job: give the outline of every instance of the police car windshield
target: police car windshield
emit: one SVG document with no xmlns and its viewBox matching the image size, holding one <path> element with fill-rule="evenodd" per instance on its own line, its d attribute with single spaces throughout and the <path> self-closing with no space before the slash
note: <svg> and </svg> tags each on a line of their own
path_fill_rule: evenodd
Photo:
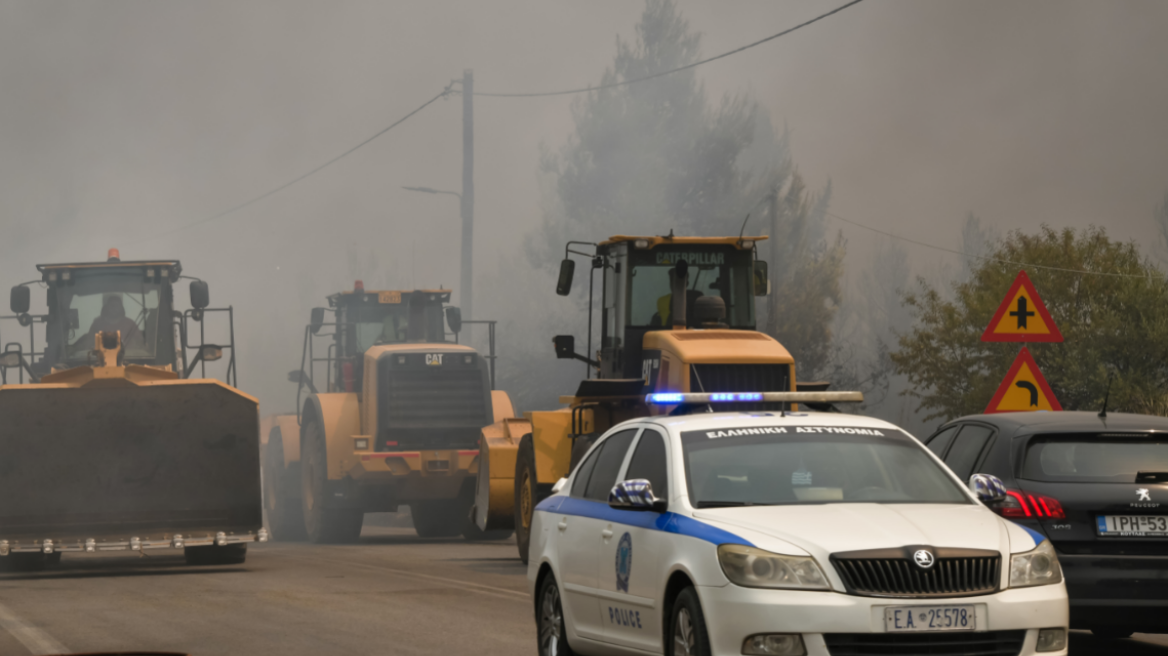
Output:
<svg viewBox="0 0 1168 656">
<path fill-rule="evenodd" d="M 698 508 L 750 505 L 784 505 L 842 503 L 930 503 L 967 504 L 973 502 L 915 440 L 901 431 L 884 429 L 806 426 L 765 426 L 682 432 L 686 480 L 691 504 Z"/>
</svg>

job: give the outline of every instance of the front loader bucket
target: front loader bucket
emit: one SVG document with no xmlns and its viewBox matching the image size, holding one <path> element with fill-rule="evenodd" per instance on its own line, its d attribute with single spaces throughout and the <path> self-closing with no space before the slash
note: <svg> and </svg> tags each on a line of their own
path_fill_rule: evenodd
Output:
<svg viewBox="0 0 1168 656">
<path fill-rule="evenodd" d="M 103 536 L 169 533 L 197 534 L 203 530 L 247 532 L 258 530 L 262 524 L 257 401 L 213 380 L 173 381 L 144 385 L 66 387 L 54 385 L 6 386 L 0 390 L 0 539 L 68 539 Z"/>
<path fill-rule="evenodd" d="M 480 458 L 476 484 L 474 521 L 481 530 L 505 530 L 514 528 L 514 480 L 518 447 L 523 435 L 531 431 L 530 422 L 520 418 L 506 418 L 482 429 L 480 444 Z"/>
</svg>

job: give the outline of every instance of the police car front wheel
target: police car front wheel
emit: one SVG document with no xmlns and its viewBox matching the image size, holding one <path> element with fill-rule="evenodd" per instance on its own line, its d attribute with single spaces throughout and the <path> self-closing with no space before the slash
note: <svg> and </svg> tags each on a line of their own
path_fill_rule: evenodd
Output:
<svg viewBox="0 0 1168 656">
<path fill-rule="evenodd" d="M 537 611 L 539 650 L 539 656 L 572 656 L 573 653 L 567 641 L 563 610 L 561 598 L 555 578 L 549 573 L 541 584 L 538 598 L 539 604 Z"/>
<path fill-rule="evenodd" d="M 710 652 L 709 640 L 704 617 L 696 591 L 692 587 L 688 587 L 679 594 L 673 605 L 670 626 L 670 639 L 668 645 L 668 656 L 709 656 Z"/>
</svg>

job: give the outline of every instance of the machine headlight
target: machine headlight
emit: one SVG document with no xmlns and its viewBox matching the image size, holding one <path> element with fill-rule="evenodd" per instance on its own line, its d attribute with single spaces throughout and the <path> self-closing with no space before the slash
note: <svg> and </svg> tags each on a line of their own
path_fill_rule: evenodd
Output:
<svg viewBox="0 0 1168 656">
<path fill-rule="evenodd" d="M 813 558 L 781 555 L 742 545 L 726 544 L 718 546 L 718 558 L 724 573 L 731 582 L 744 587 L 819 590 L 829 590 L 830 586 L 822 571 Z"/>
<path fill-rule="evenodd" d="M 1012 588 L 1054 584 L 1062 581 L 1061 570 L 1056 553 L 1049 540 L 1043 540 L 1037 547 L 1028 552 L 1012 555 L 1010 563 L 1010 580 L 1009 584 Z"/>
</svg>

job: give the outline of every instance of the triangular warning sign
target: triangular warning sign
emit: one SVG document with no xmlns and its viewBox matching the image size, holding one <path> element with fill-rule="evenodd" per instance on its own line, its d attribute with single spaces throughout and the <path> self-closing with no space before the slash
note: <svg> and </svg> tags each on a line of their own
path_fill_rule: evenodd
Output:
<svg viewBox="0 0 1168 656">
<path fill-rule="evenodd" d="M 982 336 L 980 341 L 991 342 L 1062 342 L 1063 338 L 1032 283 L 1025 272 L 1021 270 Z"/>
<path fill-rule="evenodd" d="M 992 413 L 1041 410 L 1058 411 L 1062 409 L 1027 348 L 1023 347 L 1005 377 L 985 411 L 987 414 Z"/>
</svg>

